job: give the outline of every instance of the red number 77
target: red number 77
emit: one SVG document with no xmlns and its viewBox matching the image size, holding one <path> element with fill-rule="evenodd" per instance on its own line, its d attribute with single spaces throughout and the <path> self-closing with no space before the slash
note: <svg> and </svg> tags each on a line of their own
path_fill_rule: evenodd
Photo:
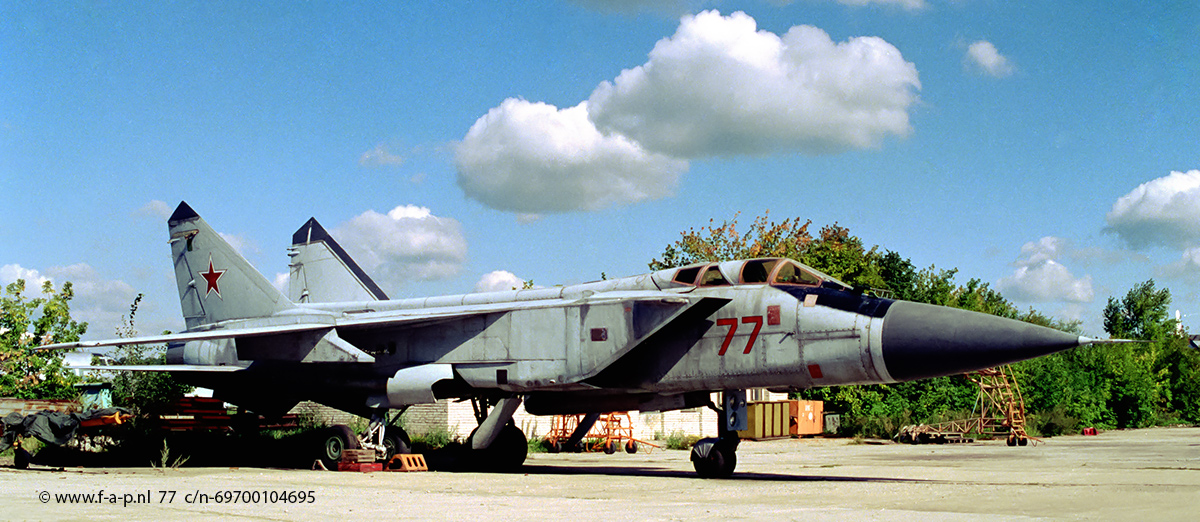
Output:
<svg viewBox="0 0 1200 522">
<path fill-rule="evenodd" d="M 724 356 L 734 336 L 737 329 L 738 320 L 735 318 L 723 318 L 716 321 L 717 326 L 728 326 L 729 329 L 724 338 L 723 343 L 718 353 L 719 356 Z M 748 316 L 741 319 L 742 324 L 754 323 L 754 328 L 749 338 L 745 348 L 742 354 L 749 354 L 755 342 L 763 324 L 763 320 L 762 316 Z"/>
</svg>

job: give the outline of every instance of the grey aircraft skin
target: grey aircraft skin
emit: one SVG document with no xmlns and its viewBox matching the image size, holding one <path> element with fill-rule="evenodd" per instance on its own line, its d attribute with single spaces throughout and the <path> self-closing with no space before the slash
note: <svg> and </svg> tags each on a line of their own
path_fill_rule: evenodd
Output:
<svg viewBox="0 0 1200 522">
<path fill-rule="evenodd" d="M 785 259 L 757 259 L 699 264 L 634 276 L 561 287 L 391 300 L 313 218 L 293 235 L 289 297 L 282 294 L 214 231 L 191 207 L 182 202 L 167 222 L 186 331 L 176 334 L 49 345 L 47 350 L 168 342 L 168 365 L 107 368 L 170 372 L 188 383 L 213 389 L 214 396 L 265 415 L 280 414 L 306 399 L 373 419 L 370 435 L 358 442 L 347 429 L 332 431 L 333 450 L 357 444 L 383 452 L 407 451 L 407 435 L 387 423 L 386 412 L 449 397 L 475 400 L 480 424 L 467 444 L 480 463 L 502 469 L 518 468 L 525 457 L 525 437 L 510 419 L 522 400 L 530 413 L 541 415 L 637 410 L 660 411 L 709 405 L 721 412 L 720 436 L 697 443 L 691 457 L 700 476 L 729 477 L 736 465 L 737 429 L 745 429 L 745 389 L 791 390 L 851 384 L 891 383 L 984 369 L 1100 341 L 992 315 L 867 295 L 807 266 Z M 711 403 L 711 392 L 723 392 L 720 406 Z"/>
</svg>

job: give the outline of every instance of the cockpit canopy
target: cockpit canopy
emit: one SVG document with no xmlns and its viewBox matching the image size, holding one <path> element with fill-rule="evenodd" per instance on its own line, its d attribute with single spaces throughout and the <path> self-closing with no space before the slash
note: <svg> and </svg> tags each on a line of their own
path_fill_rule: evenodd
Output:
<svg viewBox="0 0 1200 522">
<path fill-rule="evenodd" d="M 828 283 L 848 289 L 848 285 L 815 269 L 789 259 L 777 258 L 758 259 L 707 263 L 690 265 L 676 269 L 672 275 L 669 270 L 660 273 L 670 277 L 670 281 L 676 285 L 682 285 L 706 287 L 736 284 L 756 284 L 818 286 Z"/>
</svg>

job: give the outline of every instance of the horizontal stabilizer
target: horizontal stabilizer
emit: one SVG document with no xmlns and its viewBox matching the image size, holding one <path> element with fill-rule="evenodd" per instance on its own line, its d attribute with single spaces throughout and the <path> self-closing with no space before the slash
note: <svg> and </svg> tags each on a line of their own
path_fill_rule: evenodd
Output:
<svg viewBox="0 0 1200 522">
<path fill-rule="evenodd" d="M 219 329 L 152 336 L 147 336 L 89 341 L 80 341 L 50 344 L 41 346 L 35 350 L 72 350 L 80 348 L 90 348 L 114 346 L 156 344 L 205 340 L 264 336 L 311 331 L 331 328 L 330 324 L 297 324 L 291 325 L 242 328 Z"/>
<path fill-rule="evenodd" d="M 72 369 L 98 371 L 135 371 L 158 372 L 193 372 L 226 373 L 246 370 L 247 368 L 239 366 L 199 365 L 174 365 L 168 364 L 166 365 L 97 365 L 71 366 L 67 369 Z"/>
</svg>

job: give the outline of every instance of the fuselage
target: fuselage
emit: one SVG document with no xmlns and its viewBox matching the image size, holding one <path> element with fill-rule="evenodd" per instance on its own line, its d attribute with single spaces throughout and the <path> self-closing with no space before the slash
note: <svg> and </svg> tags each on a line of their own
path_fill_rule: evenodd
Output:
<svg viewBox="0 0 1200 522">
<path fill-rule="evenodd" d="M 802 389 L 817 386 L 891 382 L 984 368 L 1077 344 L 1076 336 L 992 316 L 865 295 L 820 272 L 786 259 L 758 259 L 693 265 L 643 275 L 567 286 L 384 301 L 304 304 L 271 318 L 274 323 L 328 321 L 342 340 L 370 355 L 374 362 L 321 364 L 322 372 L 306 372 L 320 384 L 295 388 L 292 393 L 345 408 L 356 403 L 374 407 L 398 407 L 443 397 L 493 393 L 525 395 L 530 409 L 557 412 L 615 409 L 667 409 L 692 406 L 710 391 L 753 388 Z M 187 364 L 251 363 L 233 342 L 193 344 L 182 354 Z M 361 326 L 377 320 L 393 326 L 375 328 Z M 393 325 L 407 317 L 415 318 L 411 324 Z M 348 321 L 357 326 L 341 328 L 336 325 Z"/>
</svg>

